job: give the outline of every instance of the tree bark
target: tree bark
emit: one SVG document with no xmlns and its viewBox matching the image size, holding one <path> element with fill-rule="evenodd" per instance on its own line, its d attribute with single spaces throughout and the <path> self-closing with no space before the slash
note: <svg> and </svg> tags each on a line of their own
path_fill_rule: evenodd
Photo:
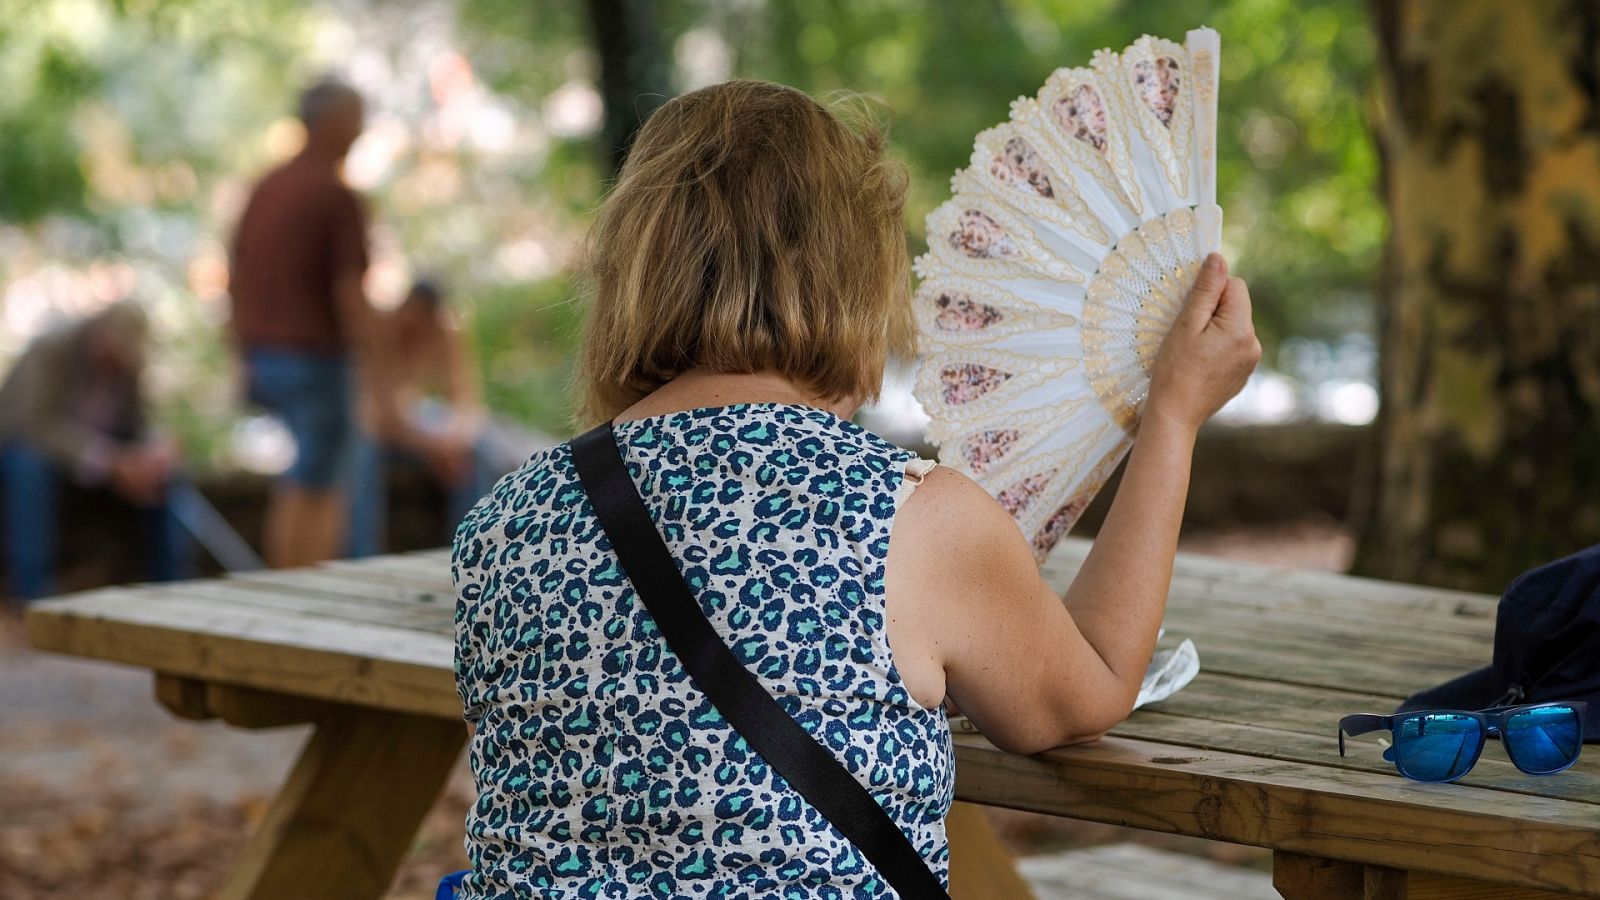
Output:
<svg viewBox="0 0 1600 900">
<path fill-rule="evenodd" d="M 600 84 L 604 113 L 601 141 L 612 176 L 619 172 L 635 133 L 652 112 L 671 96 L 670 67 L 663 50 L 654 0 L 588 0 L 587 10 L 600 62 Z"/>
<path fill-rule="evenodd" d="M 1383 189 L 1393 225 L 1385 265 L 1381 322 L 1382 394 L 1372 508 L 1358 547 L 1356 570 L 1384 578 L 1496 591 L 1519 571 L 1600 541 L 1600 5 L 1588 1 L 1509 3 L 1498 0 L 1373 0 L 1383 104 L 1377 137 L 1384 165 Z"/>
</svg>

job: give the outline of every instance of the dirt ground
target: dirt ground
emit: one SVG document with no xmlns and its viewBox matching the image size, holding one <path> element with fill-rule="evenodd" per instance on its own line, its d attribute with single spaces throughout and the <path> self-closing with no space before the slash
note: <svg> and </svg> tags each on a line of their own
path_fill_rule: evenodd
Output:
<svg viewBox="0 0 1600 900">
<path fill-rule="evenodd" d="M 16 616 L 0 612 L 0 899 L 13 900 L 194 900 L 210 896 L 291 763 L 306 733 L 302 727 L 253 732 L 175 719 L 153 702 L 148 672 L 36 653 L 26 646 Z M 1131 839 L 1241 865 L 1262 866 L 1263 854 L 1258 850 L 1005 811 L 992 811 L 1003 836 L 1020 855 Z M 1186 538 L 1184 550 L 1293 567 L 1340 570 L 1349 562 L 1350 537 L 1332 526 L 1309 525 L 1255 532 L 1227 532 Z M 472 797 L 471 780 L 463 764 L 428 817 L 389 896 L 395 900 L 428 900 L 440 874 L 465 866 L 461 842 L 462 821 Z"/>
</svg>

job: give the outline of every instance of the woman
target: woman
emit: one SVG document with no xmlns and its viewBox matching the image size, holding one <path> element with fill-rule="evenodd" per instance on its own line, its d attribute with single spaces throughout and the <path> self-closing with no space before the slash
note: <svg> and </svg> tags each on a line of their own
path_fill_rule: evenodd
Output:
<svg viewBox="0 0 1600 900">
<path fill-rule="evenodd" d="M 1259 357 L 1246 288 L 1212 257 L 1158 359 L 1142 430 L 1111 513 L 1064 602 L 1043 582 L 1022 534 L 994 500 L 961 474 L 927 465 L 848 421 L 878 389 L 887 355 L 914 352 L 902 220 L 904 180 L 872 128 L 850 128 L 800 91 L 746 80 L 698 90 L 661 106 L 641 132 L 590 237 L 595 297 L 578 372 L 584 419 L 612 421 L 639 491 L 708 618 L 768 691 L 868 789 L 942 878 L 948 862 L 942 823 L 952 798 L 952 753 L 942 703 L 956 703 L 998 747 L 1024 753 L 1098 737 L 1129 713 L 1162 618 L 1197 428 L 1240 388 Z M 470 755 L 481 796 L 468 818 L 466 897 L 878 897 L 889 891 L 872 866 L 739 739 L 684 675 L 618 567 L 563 446 L 538 455 L 502 482 L 462 523 L 455 546 L 459 685 L 468 718 L 477 724 Z"/>
</svg>

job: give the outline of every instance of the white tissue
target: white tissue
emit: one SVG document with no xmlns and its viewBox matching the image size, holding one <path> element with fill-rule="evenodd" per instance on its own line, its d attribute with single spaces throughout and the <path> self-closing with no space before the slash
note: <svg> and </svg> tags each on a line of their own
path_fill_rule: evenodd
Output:
<svg viewBox="0 0 1600 900">
<path fill-rule="evenodd" d="M 1165 699 L 1192 681 L 1199 671 L 1198 653 L 1192 641 L 1186 638 L 1177 648 L 1166 650 L 1158 650 L 1154 655 L 1142 681 L 1140 691 L 1134 704 L 1135 709 L 1150 703 Z"/>
</svg>

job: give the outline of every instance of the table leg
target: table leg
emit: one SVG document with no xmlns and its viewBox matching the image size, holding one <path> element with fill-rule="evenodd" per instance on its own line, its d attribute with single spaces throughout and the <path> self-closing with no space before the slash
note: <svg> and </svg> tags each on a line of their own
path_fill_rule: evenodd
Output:
<svg viewBox="0 0 1600 900">
<path fill-rule="evenodd" d="M 1015 867 L 1013 858 L 997 837 L 980 807 L 974 804 L 955 802 L 945 822 L 950 846 L 950 893 L 953 900 L 1033 900 L 1034 895 Z"/>
<path fill-rule="evenodd" d="M 1287 900 L 1560 900 L 1571 895 L 1535 889 L 1476 881 L 1455 877 L 1317 857 L 1276 850 L 1273 855 L 1273 883 L 1280 895 Z"/>
<path fill-rule="evenodd" d="M 320 717 L 295 766 L 247 844 L 218 897 L 222 900 L 376 900 L 386 892 L 421 820 L 439 794 L 455 764 L 468 733 L 460 721 L 352 708 Z"/>
</svg>

